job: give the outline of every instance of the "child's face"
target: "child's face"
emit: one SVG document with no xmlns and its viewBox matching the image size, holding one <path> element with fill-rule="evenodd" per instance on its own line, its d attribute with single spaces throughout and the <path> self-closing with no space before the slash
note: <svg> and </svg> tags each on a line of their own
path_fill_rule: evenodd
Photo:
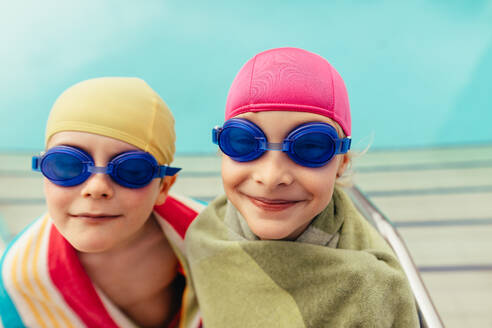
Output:
<svg viewBox="0 0 492 328">
<path fill-rule="evenodd" d="M 258 159 L 248 162 L 236 162 L 224 154 L 222 160 L 222 176 L 224 188 L 228 198 L 244 217 L 252 231 L 261 239 L 295 239 L 305 230 L 313 218 L 323 210 L 331 200 L 337 175 L 341 175 L 348 164 L 349 156 L 345 155 L 337 155 L 328 163 L 324 166 L 319 168 L 310 168 L 298 165 L 291 160 L 286 153 L 279 151 L 267 151 Z M 247 113 L 236 116 L 251 121 L 260 127 L 265 134 L 269 142 L 282 142 L 291 130 L 303 123 L 319 121 L 334 125 L 330 119 L 316 114 L 303 112 L 266 111 L 255 113 Z"/>
<path fill-rule="evenodd" d="M 171 186 L 174 182 L 174 177 L 166 177 L 161 184 L 161 179 L 153 179 L 146 187 L 135 189 L 125 188 L 113 181 L 108 174 L 94 174 L 81 184 L 70 187 L 61 187 L 44 178 L 44 189 L 49 212 L 59 232 L 78 250 L 82 252 L 102 252 L 121 246 L 135 238 L 143 231 L 144 224 L 148 221 L 155 204 L 163 203 Z M 138 148 L 119 140 L 89 133 L 66 131 L 55 134 L 49 141 L 48 148 L 61 145 L 77 147 L 87 152 L 93 159 L 96 166 L 105 166 L 115 155 Z"/>
</svg>

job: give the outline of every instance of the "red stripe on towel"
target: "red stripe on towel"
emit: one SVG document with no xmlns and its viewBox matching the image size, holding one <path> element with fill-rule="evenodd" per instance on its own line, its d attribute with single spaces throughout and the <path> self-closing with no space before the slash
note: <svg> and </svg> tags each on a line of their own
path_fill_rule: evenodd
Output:
<svg viewBox="0 0 492 328">
<path fill-rule="evenodd" d="M 106 310 L 95 289 L 90 279 L 83 268 L 78 258 L 75 250 L 58 231 L 54 225 L 51 227 L 48 254 L 48 267 L 49 273 L 54 284 L 58 289 L 67 303 L 83 322 L 89 327 L 119 328 L 117 325 Z"/>
<path fill-rule="evenodd" d="M 198 214 L 199 213 L 171 196 L 168 196 L 164 204 L 154 207 L 154 210 L 169 223 L 180 236 L 184 239 L 185 234 L 189 226 Z"/>
</svg>

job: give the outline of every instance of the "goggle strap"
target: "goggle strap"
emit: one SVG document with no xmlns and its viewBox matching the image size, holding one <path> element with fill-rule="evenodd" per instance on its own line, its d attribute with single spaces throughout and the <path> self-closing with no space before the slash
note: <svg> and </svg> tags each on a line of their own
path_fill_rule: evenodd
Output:
<svg viewBox="0 0 492 328">
<path fill-rule="evenodd" d="M 346 137 L 348 138 L 341 139 L 340 146 L 340 150 L 336 153 L 341 154 L 347 153 L 350 148 L 351 144 L 351 139 L 350 137 Z"/>
<path fill-rule="evenodd" d="M 40 160 L 40 156 L 33 156 L 32 159 L 32 170 L 35 171 L 41 171 L 40 168 L 39 164 Z"/>
<path fill-rule="evenodd" d="M 214 144 L 218 144 L 219 135 L 221 130 L 223 130 L 219 127 L 217 126 L 212 129 L 212 141 Z"/>
<path fill-rule="evenodd" d="M 177 172 L 181 170 L 181 168 L 172 167 L 163 165 L 161 166 L 159 166 L 159 171 L 157 175 L 156 176 L 161 178 L 165 176 L 174 176 Z"/>
</svg>

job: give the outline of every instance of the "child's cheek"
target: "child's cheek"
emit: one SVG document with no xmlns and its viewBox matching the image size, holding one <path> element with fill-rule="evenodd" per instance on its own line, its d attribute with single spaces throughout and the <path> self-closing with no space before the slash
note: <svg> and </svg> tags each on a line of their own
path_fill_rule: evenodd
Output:
<svg viewBox="0 0 492 328">
<path fill-rule="evenodd" d="M 238 184 L 242 181 L 247 177 L 249 172 L 250 172 L 248 163 L 241 163 L 234 161 L 225 155 L 222 160 L 221 167 L 221 172 L 222 178 L 224 183 L 233 185 Z"/>
<path fill-rule="evenodd" d="M 133 189 L 119 187 L 117 191 L 117 196 L 115 200 L 122 205 L 120 206 L 131 211 L 139 211 L 137 210 L 151 211 L 156 201 L 159 194 L 159 182 L 156 178 L 153 182 L 143 188 Z"/>
<path fill-rule="evenodd" d="M 45 178 L 44 183 L 44 193 L 46 198 L 47 204 L 50 209 L 56 207 L 61 209 L 69 205 L 74 199 L 74 192 L 73 187 L 68 187 L 70 188 L 58 186 L 54 184 Z"/>
</svg>

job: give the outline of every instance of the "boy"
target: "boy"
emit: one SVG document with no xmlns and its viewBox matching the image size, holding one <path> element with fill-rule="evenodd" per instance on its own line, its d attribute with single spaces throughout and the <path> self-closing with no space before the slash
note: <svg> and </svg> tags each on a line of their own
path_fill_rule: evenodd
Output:
<svg viewBox="0 0 492 328">
<path fill-rule="evenodd" d="M 213 140 L 222 149 L 222 178 L 226 195 L 215 199 L 189 228 L 186 237 L 186 248 L 191 276 L 205 327 L 416 327 L 418 323 L 415 304 L 407 280 L 390 248 L 378 234 L 360 215 L 344 192 L 336 186 L 337 179 L 342 176 L 349 162 L 351 123 L 348 98 L 342 78 L 326 60 L 315 54 L 297 48 L 279 48 L 260 53 L 246 63 L 239 72 L 231 86 L 227 100 L 224 126 L 213 129 Z"/>
<path fill-rule="evenodd" d="M 164 101 L 142 80 L 135 78 L 99 78 L 81 82 L 66 90 L 55 102 L 47 122 L 44 154 L 33 157 L 33 168 L 44 175 L 44 191 L 49 213 L 35 221 L 14 241 L 4 254 L 1 264 L 0 295 L 1 321 L 4 327 L 168 327 L 177 325 L 184 282 L 178 273 L 179 263 L 171 247 L 182 247 L 182 233 L 174 228 L 180 225 L 186 227 L 195 217 L 200 207 L 188 200 L 168 197 L 169 190 L 174 183 L 178 169 L 168 166 L 173 161 L 175 136 L 173 116 Z M 181 314 L 191 322 L 190 327 L 197 327 L 194 309 Z"/>
</svg>

